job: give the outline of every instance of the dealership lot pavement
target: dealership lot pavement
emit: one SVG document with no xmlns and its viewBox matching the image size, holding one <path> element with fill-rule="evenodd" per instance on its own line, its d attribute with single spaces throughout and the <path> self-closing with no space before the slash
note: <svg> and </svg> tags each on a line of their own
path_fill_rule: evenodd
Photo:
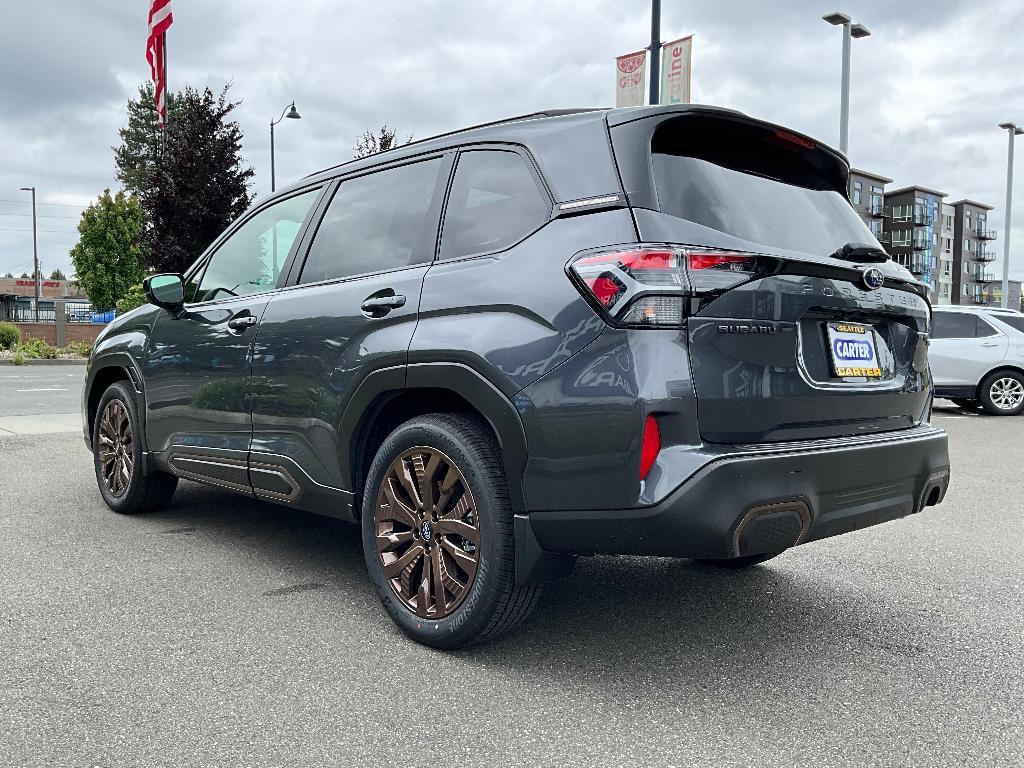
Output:
<svg viewBox="0 0 1024 768">
<path fill-rule="evenodd" d="M 536 614 L 520 632 L 496 644 L 448 655 L 406 642 L 378 608 L 364 574 L 358 531 L 353 527 L 183 482 L 169 510 L 131 519 L 106 511 L 95 490 L 89 457 L 77 433 L 0 435 L 0 766 L 313 765 L 683 765 L 1020 766 L 1024 739 L 1024 591 L 1021 586 L 1024 539 L 1020 449 L 1024 420 L 988 418 L 945 408 L 935 420 L 949 431 L 955 476 L 945 504 L 915 517 L 831 541 L 809 544 L 757 569 L 733 574 L 664 559 L 600 558 L 582 561 L 571 576 L 550 586 Z M 0 416 L 32 414 L 33 403 L 3 399 Z M 64 393 L 23 393 L 54 398 L 43 413 L 58 413 Z"/>
</svg>

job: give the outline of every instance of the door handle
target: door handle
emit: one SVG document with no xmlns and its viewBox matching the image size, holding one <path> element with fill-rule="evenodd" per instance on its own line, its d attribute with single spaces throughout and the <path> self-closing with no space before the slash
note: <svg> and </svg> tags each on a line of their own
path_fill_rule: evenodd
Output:
<svg viewBox="0 0 1024 768">
<path fill-rule="evenodd" d="M 983 347 L 994 347 L 999 346 L 999 342 L 985 342 L 980 345 Z"/>
<path fill-rule="evenodd" d="M 382 317 L 389 313 L 391 310 L 399 308 L 405 305 L 408 298 L 404 295 L 391 293 L 387 295 L 373 295 L 367 298 L 362 302 L 361 307 L 362 312 L 370 317 Z"/>
<path fill-rule="evenodd" d="M 237 331 L 242 331 L 251 326 L 256 325 L 258 321 L 256 317 L 250 314 L 239 314 L 230 319 L 227 324 L 230 329 Z"/>
</svg>

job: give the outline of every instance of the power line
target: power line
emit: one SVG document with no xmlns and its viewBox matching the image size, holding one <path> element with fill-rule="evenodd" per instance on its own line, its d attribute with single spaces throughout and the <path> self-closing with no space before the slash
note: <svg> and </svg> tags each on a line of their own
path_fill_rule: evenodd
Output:
<svg viewBox="0 0 1024 768">
<path fill-rule="evenodd" d="M 46 203 L 38 202 L 36 206 L 55 206 L 75 208 L 81 210 L 88 206 L 83 205 L 63 204 L 57 203 Z M 31 201 L 6 199 L 0 199 L 0 202 L 31 205 Z"/>
<path fill-rule="evenodd" d="M 77 220 L 81 218 L 77 216 L 37 214 L 38 218 L 70 219 Z M 32 213 L 20 213 L 0 212 L 0 216 L 10 216 L 31 217 Z"/>
<path fill-rule="evenodd" d="M 75 232 L 68 230 L 37 229 L 37 232 L 51 234 L 78 235 Z M 0 231 L 19 232 L 32 232 L 32 228 L 16 228 L 0 227 Z"/>
</svg>

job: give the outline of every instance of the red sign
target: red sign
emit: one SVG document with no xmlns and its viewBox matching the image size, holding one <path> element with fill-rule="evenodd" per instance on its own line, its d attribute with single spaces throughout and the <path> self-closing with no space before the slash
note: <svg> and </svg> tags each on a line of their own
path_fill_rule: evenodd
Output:
<svg viewBox="0 0 1024 768">
<path fill-rule="evenodd" d="M 40 286 L 47 288 L 60 288 L 62 284 L 60 281 L 42 281 Z M 24 280 L 20 279 L 15 281 L 17 286 L 33 287 L 36 284 L 31 280 Z"/>
</svg>

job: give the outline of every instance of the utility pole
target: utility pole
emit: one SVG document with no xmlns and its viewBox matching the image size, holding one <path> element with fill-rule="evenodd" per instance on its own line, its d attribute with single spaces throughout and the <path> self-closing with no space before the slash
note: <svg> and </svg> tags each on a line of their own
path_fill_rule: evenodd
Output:
<svg viewBox="0 0 1024 768">
<path fill-rule="evenodd" d="M 651 58 L 649 90 L 649 104 L 655 105 L 660 103 L 660 70 L 661 48 L 661 35 L 660 30 L 661 4 L 660 0 L 652 0 L 650 54 Z"/>
<path fill-rule="evenodd" d="M 27 191 L 31 192 L 32 200 L 32 221 L 33 243 L 33 253 L 34 273 L 33 277 L 35 302 L 34 303 L 34 318 L 37 323 L 39 320 L 39 305 L 41 297 L 40 274 L 40 269 L 38 257 L 37 238 L 36 192 L 36 188 L 33 186 L 21 188 L 21 191 Z"/>
<path fill-rule="evenodd" d="M 1004 250 L 1001 304 L 1002 308 L 1008 308 L 1010 246 L 1012 202 L 1013 171 L 1015 136 L 1024 134 L 1024 130 L 1011 123 L 1003 123 L 998 126 L 1008 131 L 1008 149 L 1006 195 Z"/>
</svg>

